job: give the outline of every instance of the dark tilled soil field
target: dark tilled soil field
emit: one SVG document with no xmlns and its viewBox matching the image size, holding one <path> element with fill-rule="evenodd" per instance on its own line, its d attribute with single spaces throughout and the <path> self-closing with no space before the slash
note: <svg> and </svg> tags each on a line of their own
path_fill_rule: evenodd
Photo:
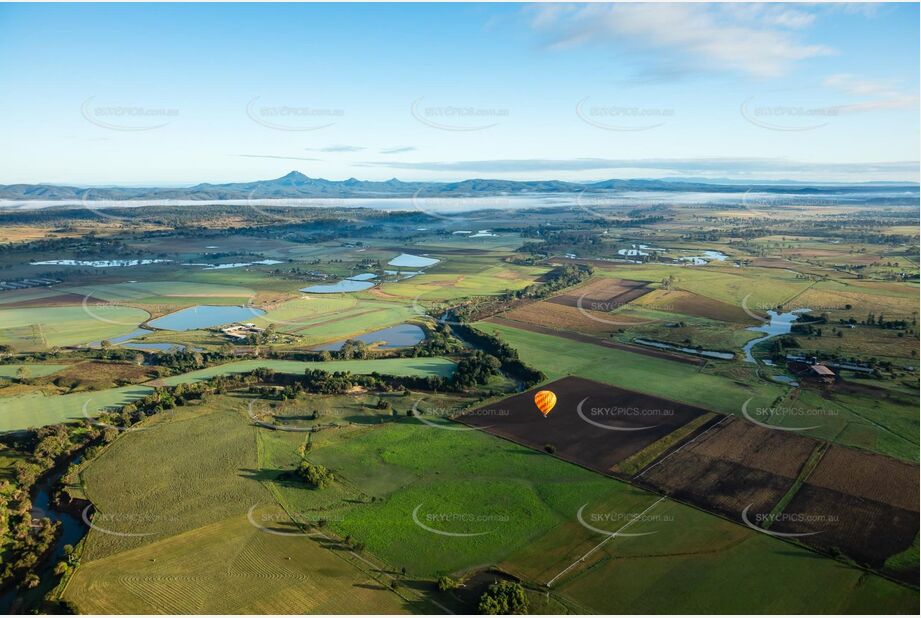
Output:
<svg viewBox="0 0 921 618">
<path fill-rule="evenodd" d="M 814 440 L 784 432 L 774 431 L 737 419 L 731 419 L 662 458 L 635 477 L 636 481 L 664 492 L 678 499 L 724 515 L 738 521 L 747 506 L 751 517 L 770 512 L 792 486 L 804 464 L 817 444 Z"/>
<path fill-rule="evenodd" d="M 792 433 L 767 429 L 740 419 L 733 418 L 724 423 L 720 428 L 711 435 L 686 449 L 700 456 L 746 466 L 793 480 L 798 476 L 803 464 L 817 445 L 816 440 Z"/>
<path fill-rule="evenodd" d="M 855 496 L 806 483 L 800 489 L 769 530 L 784 533 L 816 533 L 797 538 L 803 543 L 824 551 L 843 554 L 863 564 L 881 569 L 887 559 L 909 548 L 918 532 L 920 522 L 918 510 L 908 510 L 872 500 Z M 917 583 L 918 573 L 916 564 L 913 569 L 896 574 L 905 580 Z"/>
<path fill-rule="evenodd" d="M 835 490 L 862 498 L 866 498 L 917 512 L 919 507 L 919 469 L 917 465 L 909 464 L 881 455 L 835 445 L 829 449 L 808 479 L 808 484 Z"/>
<path fill-rule="evenodd" d="M 706 411 L 702 409 L 576 377 L 567 377 L 540 388 L 536 388 L 461 416 L 457 420 L 538 450 L 550 444 L 557 456 L 606 474 L 611 467 L 693 419 Z M 558 398 L 555 408 L 545 419 L 533 403 L 534 394 L 540 390 L 552 390 Z"/>
<path fill-rule="evenodd" d="M 792 485 L 793 480 L 755 468 L 695 454 L 682 452 L 661 465 L 652 469 L 637 480 L 666 493 L 675 499 L 702 507 L 707 510 L 719 513 L 737 521 L 741 521 L 741 514 L 748 506 L 751 520 L 757 522 L 758 516 L 770 512 L 773 507 Z"/>
<path fill-rule="evenodd" d="M 862 563 L 881 569 L 887 559 L 909 548 L 919 531 L 919 467 L 883 456 L 839 446 L 832 446 L 798 492 L 771 529 L 790 533 L 819 532 L 801 539 L 804 543 L 826 551 L 839 551 Z M 918 583 L 918 568 L 916 563 L 913 568 L 898 574 L 905 579 Z"/>
</svg>

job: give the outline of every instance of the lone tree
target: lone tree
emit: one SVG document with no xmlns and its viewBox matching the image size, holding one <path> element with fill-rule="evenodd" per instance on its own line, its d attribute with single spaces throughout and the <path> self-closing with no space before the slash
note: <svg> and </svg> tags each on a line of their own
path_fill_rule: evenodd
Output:
<svg viewBox="0 0 921 618">
<path fill-rule="evenodd" d="M 328 487 L 334 479 L 333 474 L 324 466 L 318 464 L 314 464 L 308 461 L 302 461 L 298 467 L 298 473 L 307 483 L 315 488 L 320 489 Z"/>
</svg>

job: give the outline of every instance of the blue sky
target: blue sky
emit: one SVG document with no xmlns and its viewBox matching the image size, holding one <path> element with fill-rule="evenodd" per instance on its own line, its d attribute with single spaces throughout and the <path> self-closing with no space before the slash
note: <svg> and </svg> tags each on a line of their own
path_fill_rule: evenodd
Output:
<svg viewBox="0 0 921 618">
<path fill-rule="evenodd" d="M 748 4 L 487 5 L 99 4 L 0 5 L 0 111 L 4 138 L 0 156 L 0 183 L 39 182 L 82 184 L 183 184 L 272 178 L 296 169 L 308 175 L 330 178 L 453 180 L 474 177 L 587 180 L 617 177 L 693 177 L 855 181 L 919 179 L 919 17 L 917 4 L 848 5 Z"/>
</svg>

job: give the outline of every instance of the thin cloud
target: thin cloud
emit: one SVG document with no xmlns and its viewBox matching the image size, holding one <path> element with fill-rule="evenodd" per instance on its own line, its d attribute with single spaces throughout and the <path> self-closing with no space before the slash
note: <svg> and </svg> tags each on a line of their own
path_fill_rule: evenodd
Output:
<svg viewBox="0 0 921 618">
<path fill-rule="evenodd" d="M 828 76 L 823 81 L 824 86 L 849 94 L 857 96 L 880 95 L 892 95 L 895 91 L 892 80 L 873 80 L 861 78 L 851 74 L 847 74 L 841 73 Z"/>
<path fill-rule="evenodd" d="M 832 107 L 839 114 L 867 112 L 872 111 L 908 109 L 917 110 L 919 103 L 919 96 L 901 92 L 893 80 L 876 80 L 863 78 L 850 74 L 834 74 L 825 78 L 821 84 L 826 87 L 850 96 L 868 98 L 868 100 Z"/>
<path fill-rule="evenodd" d="M 305 150 L 309 151 L 329 153 L 348 152 L 359 152 L 366 149 L 363 147 L 348 145 L 333 145 L 320 148 L 305 148 Z"/>
<path fill-rule="evenodd" d="M 236 157 L 269 159 L 284 160 L 309 161 L 322 161 L 322 159 L 303 157 L 271 155 L 247 154 L 237 154 Z"/>
<path fill-rule="evenodd" d="M 816 14 L 793 8 L 787 4 L 739 3 L 728 3 L 717 5 L 723 11 L 739 20 L 791 29 L 802 29 L 812 25 L 816 18 Z"/>
<path fill-rule="evenodd" d="M 386 149 L 382 149 L 378 152 L 381 154 L 397 154 L 415 151 L 418 149 L 414 146 L 407 146 L 403 147 L 398 147 Z"/>
<path fill-rule="evenodd" d="M 650 52 L 653 64 L 677 65 L 706 70 L 726 70 L 737 71 L 758 77 L 776 77 L 784 75 L 799 61 L 835 53 L 826 46 L 801 42 L 792 32 L 811 24 L 810 15 L 803 10 L 753 9 L 722 10 L 715 6 L 702 4 L 662 4 L 607 3 L 601 4 L 554 6 L 541 5 L 532 9 L 534 29 L 547 33 L 550 48 L 561 49 L 589 44 L 621 44 Z M 762 13 L 756 20 L 753 11 Z"/>
<path fill-rule="evenodd" d="M 917 174 L 919 162 L 905 161 L 874 163 L 815 163 L 773 158 L 715 158 L 693 159 L 639 159 L 578 158 L 574 159 L 514 159 L 441 162 L 412 162 L 368 161 L 358 165 L 433 172 L 457 172 L 494 174 L 505 173 L 540 172 L 605 171 L 630 169 L 687 174 L 749 174 L 795 172 L 832 173 L 892 172 Z"/>
</svg>

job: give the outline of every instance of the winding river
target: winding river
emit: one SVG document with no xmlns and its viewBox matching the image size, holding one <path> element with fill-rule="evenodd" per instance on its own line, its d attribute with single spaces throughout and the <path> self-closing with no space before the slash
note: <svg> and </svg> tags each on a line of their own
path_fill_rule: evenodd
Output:
<svg viewBox="0 0 921 618">
<path fill-rule="evenodd" d="M 54 574 L 54 569 L 58 562 L 64 559 L 64 547 L 68 545 L 75 546 L 83 537 L 88 529 L 80 517 L 54 507 L 52 500 L 52 490 L 63 475 L 70 462 L 66 462 L 47 475 L 33 486 L 31 515 L 33 519 L 47 518 L 60 523 L 57 537 L 50 549 L 41 559 L 33 570 L 40 578 L 41 582 L 36 588 L 30 589 L 11 587 L 0 596 L 0 611 L 6 615 L 27 613 L 38 608 L 45 596 L 57 585 L 60 578 Z"/>
<path fill-rule="evenodd" d="M 758 326 L 753 326 L 745 329 L 749 331 L 766 333 L 765 335 L 748 341 L 743 347 L 746 362 L 753 363 L 757 362 L 751 353 L 754 346 L 761 342 L 776 336 L 790 333 L 794 322 L 800 317 L 800 314 L 811 311 L 809 308 L 801 308 L 785 313 L 779 313 L 772 310 L 767 311 L 770 321 Z"/>
</svg>

